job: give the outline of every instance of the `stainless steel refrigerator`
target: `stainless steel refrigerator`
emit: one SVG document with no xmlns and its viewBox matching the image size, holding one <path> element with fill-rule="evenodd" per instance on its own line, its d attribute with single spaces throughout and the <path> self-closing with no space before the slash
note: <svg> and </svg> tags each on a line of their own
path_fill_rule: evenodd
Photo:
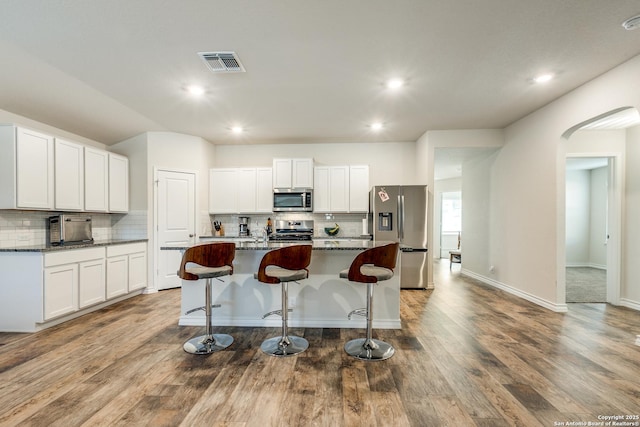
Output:
<svg viewBox="0 0 640 427">
<path fill-rule="evenodd" d="M 423 289 L 427 287 L 427 204 L 428 198 L 427 187 L 423 185 L 409 185 L 405 186 L 389 185 L 373 187 L 370 194 L 370 203 L 369 226 L 375 240 L 384 241 L 394 241 L 400 243 L 400 267 L 401 289 Z"/>
</svg>

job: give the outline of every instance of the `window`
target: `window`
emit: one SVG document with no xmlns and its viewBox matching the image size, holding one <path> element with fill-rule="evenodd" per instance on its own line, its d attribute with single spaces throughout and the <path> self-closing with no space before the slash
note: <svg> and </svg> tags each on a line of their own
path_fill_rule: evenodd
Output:
<svg viewBox="0 0 640 427">
<path fill-rule="evenodd" d="M 462 214 L 461 209 L 461 192 L 442 192 L 442 198 L 441 229 L 442 233 L 457 233 L 461 231 L 461 218 Z"/>
</svg>

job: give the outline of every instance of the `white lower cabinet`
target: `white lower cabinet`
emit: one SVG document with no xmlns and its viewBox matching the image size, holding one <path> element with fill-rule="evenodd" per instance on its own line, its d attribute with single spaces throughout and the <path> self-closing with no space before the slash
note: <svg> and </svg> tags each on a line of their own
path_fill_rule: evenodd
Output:
<svg viewBox="0 0 640 427">
<path fill-rule="evenodd" d="M 110 299 L 118 301 L 130 294 L 138 293 L 147 286 L 147 242 L 134 242 L 113 245 L 74 249 L 64 249 L 42 253 L 26 251 L 22 252 L 0 252 L 0 332 L 34 332 L 100 308 L 110 303 Z"/>
<path fill-rule="evenodd" d="M 46 268 L 44 274 L 44 320 L 48 320 L 56 317 L 76 311 L 78 308 L 77 288 L 78 290 L 78 263 L 64 265 Z"/>
<path fill-rule="evenodd" d="M 82 308 L 105 301 L 105 281 L 106 277 L 105 264 L 105 260 L 103 256 L 102 258 L 90 261 L 83 262 L 79 264 L 79 308 Z"/>
<path fill-rule="evenodd" d="M 109 257 L 107 259 L 107 275 L 106 288 L 107 298 L 113 298 L 128 293 L 128 258 L 125 254 L 121 256 Z"/>
<path fill-rule="evenodd" d="M 147 285 L 147 262 L 146 249 L 145 252 L 139 252 L 131 254 L 128 257 L 129 268 L 128 277 L 129 292 L 139 289 L 145 288 Z"/>
<path fill-rule="evenodd" d="M 105 250 L 103 246 L 98 248 L 77 249 L 44 254 L 44 280 L 43 284 L 44 312 L 44 321 L 70 313 L 94 303 L 104 301 L 104 266 Z M 96 294 L 100 294 L 100 287 L 101 285 L 102 301 L 86 302 L 96 298 Z M 88 288 L 91 295 L 87 295 Z"/>
<path fill-rule="evenodd" d="M 133 243 L 131 244 L 116 245 L 107 247 L 107 256 L 106 261 L 107 267 L 107 282 L 106 286 L 107 298 L 112 298 L 146 287 L 147 283 L 146 243 Z"/>
</svg>

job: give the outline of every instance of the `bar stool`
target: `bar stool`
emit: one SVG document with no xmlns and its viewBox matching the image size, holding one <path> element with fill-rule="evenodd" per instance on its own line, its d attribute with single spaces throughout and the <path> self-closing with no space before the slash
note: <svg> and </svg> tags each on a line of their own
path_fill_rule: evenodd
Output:
<svg viewBox="0 0 640 427">
<path fill-rule="evenodd" d="M 282 316 L 282 328 L 281 335 L 267 339 L 261 345 L 261 350 L 268 355 L 282 357 L 291 356 L 305 351 L 308 347 L 308 341 L 301 337 L 288 335 L 288 312 L 293 311 L 288 306 L 288 282 L 306 279 L 309 273 L 307 268 L 311 262 L 312 245 L 295 245 L 272 250 L 266 253 L 261 261 L 258 272 L 253 276 L 262 283 L 273 284 L 281 283 L 281 296 L 282 302 L 281 309 L 264 314 L 263 319 L 271 315 L 277 314 Z"/>
<path fill-rule="evenodd" d="M 233 260 L 235 256 L 235 243 L 207 243 L 188 248 L 183 255 L 178 275 L 181 279 L 191 281 L 206 279 L 205 290 L 205 305 L 188 311 L 184 314 L 188 314 L 200 310 L 205 310 L 206 326 L 206 334 L 193 338 L 184 343 L 183 350 L 192 354 L 209 354 L 226 348 L 232 344 L 234 338 L 226 334 L 212 334 L 211 316 L 212 308 L 220 307 L 220 304 L 212 305 L 212 284 L 211 279 L 233 274 Z"/>
<path fill-rule="evenodd" d="M 349 269 L 341 271 L 339 276 L 352 282 L 367 283 L 367 293 L 366 308 L 356 309 L 349 313 L 348 318 L 355 314 L 365 317 L 367 321 L 366 332 L 366 338 L 359 338 L 347 342 L 344 347 L 345 351 L 351 356 L 363 360 L 371 361 L 387 359 L 394 355 L 395 349 L 391 345 L 383 341 L 372 338 L 373 302 L 374 285 L 379 281 L 391 279 L 394 273 L 399 245 L 397 242 L 366 250 L 357 256 L 352 263 Z"/>
</svg>

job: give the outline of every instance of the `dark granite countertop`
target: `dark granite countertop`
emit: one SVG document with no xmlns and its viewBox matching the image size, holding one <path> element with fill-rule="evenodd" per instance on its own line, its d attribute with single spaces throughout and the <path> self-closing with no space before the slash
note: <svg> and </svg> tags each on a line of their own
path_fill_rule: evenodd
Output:
<svg viewBox="0 0 640 427">
<path fill-rule="evenodd" d="M 5 248 L 0 248 L 0 252 L 52 252 L 69 250 L 107 246 L 132 243 L 147 242 L 149 239 L 110 239 L 108 240 L 95 241 L 92 243 L 83 243 L 63 245 L 58 246 L 50 245 L 36 245 Z"/>
<path fill-rule="evenodd" d="M 312 236 L 313 240 L 372 240 L 372 235 L 360 235 L 351 237 L 345 236 Z M 204 240 L 235 240 L 254 241 L 256 237 L 252 236 L 236 236 L 232 235 L 226 236 L 218 236 L 204 235 L 199 237 L 199 239 Z"/>
</svg>

